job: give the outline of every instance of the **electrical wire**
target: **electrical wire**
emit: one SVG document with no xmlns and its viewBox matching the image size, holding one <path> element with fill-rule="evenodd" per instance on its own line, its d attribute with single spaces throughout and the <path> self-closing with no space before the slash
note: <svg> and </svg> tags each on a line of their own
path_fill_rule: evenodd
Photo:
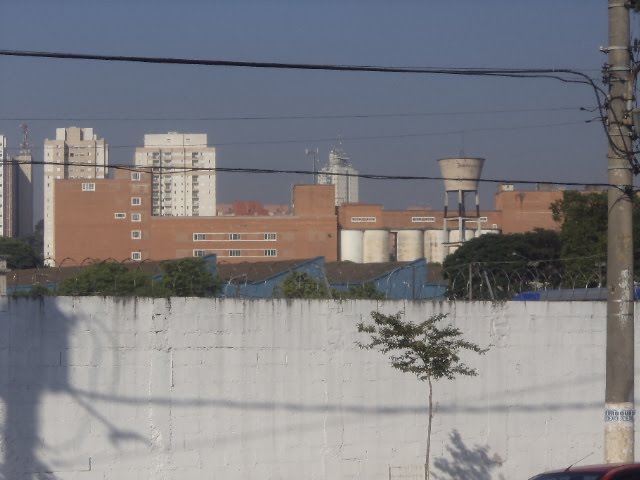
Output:
<svg viewBox="0 0 640 480">
<path fill-rule="evenodd" d="M 264 69 L 318 71 L 409 74 L 463 76 L 479 76 L 527 79 L 551 79 L 570 84 L 583 84 L 591 87 L 595 95 L 603 129 L 611 149 L 616 153 L 625 157 L 636 175 L 640 172 L 640 165 L 635 159 L 634 154 L 640 152 L 626 151 L 617 146 L 610 135 L 604 109 L 607 93 L 595 83 L 593 78 L 581 71 L 565 68 L 455 68 L 433 67 L 408 67 L 365 65 L 319 64 L 305 63 L 265 62 L 250 61 L 193 59 L 172 57 L 157 57 L 87 54 L 77 53 L 11 50 L 1 49 L 0 56 L 76 60 L 83 60 L 171 65 L 207 66 Z M 622 134 L 621 120 L 614 116 L 613 119 Z"/>
<path fill-rule="evenodd" d="M 257 115 L 216 117 L 173 117 L 169 116 L 157 117 L 137 117 L 131 116 L 109 117 L 91 117 L 81 116 L 47 117 L 43 116 L 27 117 L 22 117 L 14 115 L 8 116 L 0 116 L 0 121 L 72 121 L 76 120 L 83 121 L 217 121 L 229 121 L 314 120 L 351 119 L 388 118 L 407 118 L 436 116 L 485 115 L 520 113 L 556 112 L 569 111 L 595 111 L 590 108 L 584 107 L 568 107 L 512 109 L 480 110 L 445 112 L 409 112 L 354 114 L 312 115 L 275 115 L 261 116 Z"/>
<path fill-rule="evenodd" d="M 483 127 L 471 129 L 449 131 L 375 135 L 361 136 L 319 137 L 314 138 L 294 139 L 268 140 L 233 141 L 227 142 L 216 142 L 211 147 L 268 145 L 290 144 L 322 142 L 379 140 L 455 135 L 471 133 L 498 131 L 509 131 L 564 127 L 589 124 L 592 119 L 580 121 L 536 124 L 517 126 L 491 127 Z M 107 145 L 109 149 L 154 148 L 165 148 L 166 145 Z M 84 148 L 91 149 L 96 148 L 91 145 L 79 145 L 72 148 L 79 149 Z M 21 147 L 8 147 L 6 151 L 20 151 Z M 191 144 L 190 147 L 206 147 L 209 145 L 197 144 Z M 42 150 L 46 147 L 32 147 L 33 150 Z"/>
<path fill-rule="evenodd" d="M 374 174 L 360 173 L 338 173 L 318 171 L 303 169 L 277 169 L 234 167 L 219 167 L 155 166 L 145 166 L 118 164 L 101 165 L 94 163 L 75 162 L 71 164 L 63 162 L 33 160 L 29 161 L 10 159 L 3 162 L 8 164 L 23 165 L 41 165 L 87 167 L 101 169 L 109 169 L 149 173 L 153 175 L 170 175 L 180 173 L 199 173 L 214 172 L 252 174 L 284 174 L 307 175 L 325 174 L 332 176 L 354 177 L 371 180 L 436 181 L 459 180 L 459 178 L 450 177 L 403 175 Z M 476 180 L 481 183 L 506 184 L 538 185 L 540 184 L 558 186 L 589 187 L 618 187 L 607 183 L 571 182 L 516 179 L 480 179 Z"/>
</svg>

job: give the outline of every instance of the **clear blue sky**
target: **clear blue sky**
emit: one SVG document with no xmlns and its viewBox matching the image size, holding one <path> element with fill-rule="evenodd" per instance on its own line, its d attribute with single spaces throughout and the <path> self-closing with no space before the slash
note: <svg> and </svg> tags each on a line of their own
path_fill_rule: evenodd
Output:
<svg viewBox="0 0 640 480">
<path fill-rule="evenodd" d="M 343 141 L 343 146 L 360 172 L 439 176 L 436 159 L 461 154 L 486 157 L 484 178 L 494 178 L 594 182 L 606 181 L 606 140 L 597 123 L 547 127 L 543 126 L 583 121 L 596 115 L 577 110 L 595 105 L 593 94 L 587 87 L 544 80 L 516 80 L 349 73 L 271 71 L 227 68 L 121 64 L 0 57 L 0 118 L 60 118 L 56 121 L 29 121 L 36 158 L 41 160 L 43 139 L 54 137 L 56 126 L 91 126 L 111 144 L 111 163 L 132 163 L 133 147 L 142 144 L 144 133 L 175 131 L 205 132 L 216 146 L 219 167 L 311 168 L 304 149 L 318 147 L 322 162 L 336 142 L 313 139 L 426 133 L 432 135 L 406 138 Z M 583 70 L 597 78 L 606 58 L 597 48 L 606 44 L 607 9 L 605 0 L 483 0 L 360 1 L 354 0 L 183 1 L 11 0 L 0 2 L 0 48 L 6 49 L 268 61 L 415 66 L 486 67 L 569 67 Z M 396 209 L 414 205 L 442 206 L 443 187 L 440 182 L 385 182 L 361 180 L 361 200 Z M 306 180 L 300 176 L 218 175 L 219 203 L 251 198 L 268 202 L 289 202 L 291 185 Z M 131 121 L 63 120 L 68 117 L 193 117 L 362 114 L 367 113 L 447 113 L 422 117 L 278 121 Z M 9 136 L 10 146 L 18 146 L 20 121 L 0 120 L 0 132 Z M 458 115 L 454 113 L 474 111 L 549 109 L 567 106 L 573 110 Z M 301 139 L 310 141 L 267 145 L 223 145 L 227 143 Z M 487 208 L 493 205 L 494 184 L 481 189 L 481 203 Z M 433 135 L 463 130 L 465 134 Z"/>
</svg>

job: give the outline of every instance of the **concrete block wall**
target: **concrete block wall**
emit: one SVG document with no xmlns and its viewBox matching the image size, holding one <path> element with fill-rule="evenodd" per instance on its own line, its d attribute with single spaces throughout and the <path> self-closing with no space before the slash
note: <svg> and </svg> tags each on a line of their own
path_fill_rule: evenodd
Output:
<svg viewBox="0 0 640 480">
<path fill-rule="evenodd" d="M 0 478 L 113 479 L 299 479 L 312 480 L 359 479 L 376 480 L 420 478 L 426 440 L 427 388 L 413 377 L 393 370 L 383 354 L 358 350 L 357 322 L 367 321 L 374 308 L 390 314 L 402 310 L 415 320 L 441 311 L 473 341 L 492 348 L 486 356 L 468 358 L 480 376 L 436 383 L 432 460 L 434 479 L 474 478 L 479 479 L 526 478 L 540 470 L 567 466 L 592 452 L 587 462 L 602 462 L 605 320 L 605 303 L 466 303 L 175 299 L 151 300 L 88 298 L 6 299 L 0 301 Z"/>
</svg>

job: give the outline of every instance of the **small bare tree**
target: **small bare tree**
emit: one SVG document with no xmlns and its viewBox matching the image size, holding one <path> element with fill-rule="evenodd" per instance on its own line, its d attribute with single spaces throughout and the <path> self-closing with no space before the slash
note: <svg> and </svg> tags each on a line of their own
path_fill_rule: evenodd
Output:
<svg viewBox="0 0 640 480">
<path fill-rule="evenodd" d="M 370 314 L 374 321 L 374 325 L 366 325 L 362 322 L 357 325 L 359 332 L 370 334 L 371 340 L 367 343 L 356 342 L 360 348 L 370 350 L 375 349 L 389 356 L 392 366 L 401 371 L 415 374 L 420 381 L 427 381 L 429 387 L 428 410 L 428 425 L 425 464 L 425 479 L 429 480 L 429 470 L 431 435 L 433 412 L 433 382 L 444 378 L 452 380 L 458 376 L 476 376 L 478 372 L 461 361 L 459 352 L 466 350 L 480 354 L 489 351 L 463 339 L 461 330 L 449 324 L 439 328 L 439 322 L 446 318 L 446 314 L 437 314 L 420 323 L 402 320 L 403 313 L 399 312 L 393 315 L 385 315 L 375 311 Z"/>
</svg>

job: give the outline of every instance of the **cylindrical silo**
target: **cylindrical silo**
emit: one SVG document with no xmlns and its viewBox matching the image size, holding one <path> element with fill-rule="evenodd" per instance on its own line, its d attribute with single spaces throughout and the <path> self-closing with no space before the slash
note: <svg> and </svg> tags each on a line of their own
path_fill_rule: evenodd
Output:
<svg viewBox="0 0 640 480">
<path fill-rule="evenodd" d="M 363 263 L 363 246 L 364 232 L 359 230 L 342 230 L 340 236 L 341 247 L 340 248 L 340 260 L 345 261 L 349 261 L 357 263 Z"/>
<path fill-rule="evenodd" d="M 444 238 L 444 232 L 441 230 L 426 230 L 424 234 L 424 253 L 428 262 L 433 263 L 443 263 L 445 255 Z"/>
<path fill-rule="evenodd" d="M 424 257 L 424 235 L 422 230 L 402 230 L 397 232 L 397 261 L 413 261 Z"/>
<path fill-rule="evenodd" d="M 475 237 L 475 230 L 464 230 L 464 240 L 461 239 L 460 230 L 456 229 L 449 230 L 449 243 L 460 243 L 471 239 Z"/>
<path fill-rule="evenodd" d="M 363 263 L 369 263 L 388 262 L 390 258 L 390 233 L 386 230 L 367 230 L 364 232 L 363 243 Z"/>
<path fill-rule="evenodd" d="M 475 235 L 476 237 L 481 236 L 487 234 L 499 234 L 502 232 L 498 229 L 484 229 L 480 230 L 476 230 L 475 232 Z"/>
<path fill-rule="evenodd" d="M 444 178 L 445 188 L 446 192 L 452 192 L 461 191 L 466 192 L 478 190 L 478 181 L 481 175 L 482 169 L 484 162 L 484 158 L 447 158 L 438 160 L 442 177 Z"/>
</svg>

